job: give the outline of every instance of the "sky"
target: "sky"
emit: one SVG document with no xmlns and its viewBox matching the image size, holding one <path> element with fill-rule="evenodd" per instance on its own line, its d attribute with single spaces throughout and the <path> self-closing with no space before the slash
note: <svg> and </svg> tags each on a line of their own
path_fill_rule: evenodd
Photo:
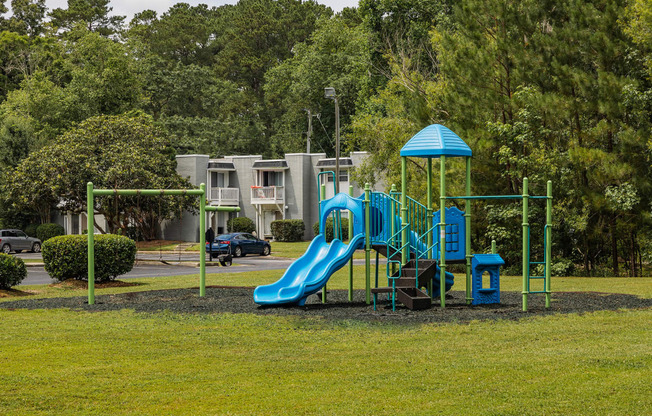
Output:
<svg viewBox="0 0 652 416">
<path fill-rule="evenodd" d="M 113 9 L 113 15 L 123 15 L 127 16 L 127 22 L 132 18 L 135 13 L 148 9 L 155 10 L 159 16 L 166 11 L 173 5 L 180 2 L 184 2 L 193 5 L 204 3 L 210 6 L 219 6 L 225 4 L 235 4 L 238 0 L 142 0 L 111 0 L 110 5 Z M 357 7 L 358 0 L 317 0 L 317 2 L 328 6 L 336 12 L 340 11 L 345 7 Z M 57 8 L 67 8 L 67 0 L 46 0 L 46 4 L 49 10 Z"/>
</svg>

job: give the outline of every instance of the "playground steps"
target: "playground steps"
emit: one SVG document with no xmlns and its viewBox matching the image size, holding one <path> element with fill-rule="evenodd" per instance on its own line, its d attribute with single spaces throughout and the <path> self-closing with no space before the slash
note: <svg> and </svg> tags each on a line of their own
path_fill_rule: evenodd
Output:
<svg viewBox="0 0 652 416">
<path fill-rule="evenodd" d="M 393 277 L 399 277 L 395 279 L 395 284 L 397 300 L 405 305 L 408 309 L 415 310 L 427 309 L 431 307 L 431 297 L 418 288 L 427 287 L 429 281 L 435 277 L 437 260 L 418 260 L 418 269 L 416 260 L 411 260 L 398 271 L 394 273 Z M 389 286 L 385 287 L 372 288 L 371 292 L 375 294 L 382 293 L 393 293 L 393 288 Z"/>
</svg>

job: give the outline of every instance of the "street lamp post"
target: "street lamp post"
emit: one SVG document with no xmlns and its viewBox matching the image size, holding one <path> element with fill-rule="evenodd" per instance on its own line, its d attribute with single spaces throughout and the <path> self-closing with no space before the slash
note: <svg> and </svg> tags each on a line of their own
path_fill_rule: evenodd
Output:
<svg viewBox="0 0 652 416">
<path fill-rule="evenodd" d="M 337 194 L 339 191 L 339 180 L 340 176 L 339 169 L 340 138 L 339 106 L 338 101 L 334 87 L 325 87 L 325 98 L 330 98 L 334 100 L 335 106 L 335 134 L 336 138 L 335 153 L 335 161 L 336 165 L 335 170 L 335 176 L 334 180 L 335 186 L 335 193 Z"/>
</svg>

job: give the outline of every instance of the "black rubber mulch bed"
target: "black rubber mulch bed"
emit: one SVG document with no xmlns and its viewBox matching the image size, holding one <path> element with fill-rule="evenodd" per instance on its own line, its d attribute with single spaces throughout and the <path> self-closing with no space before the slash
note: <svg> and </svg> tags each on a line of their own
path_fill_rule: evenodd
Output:
<svg viewBox="0 0 652 416">
<path fill-rule="evenodd" d="M 463 291 L 452 291 L 447 297 L 445 310 L 440 309 L 437 301 L 430 310 L 412 311 L 399 304 L 394 312 L 384 296 L 379 303 L 377 311 L 364 303 L 364 291 L 358 290 L 354 292 L 354 302 L 348 302 L 348 292 L 339 290 L 328 291 L 328 304 L 322 304 L 320 296 L 312 295 L 305 306 L 261 307 L 253 303 L 253 288 L 208 287 L 204 298 L 198 297 L 198 289 L 158 290 L 96 296 L 96 305 L 88 305 L 86 297 L 35 299 L 25 299 L 0 303 L 0 309 L 35 309 L 68 308 L 75 310 L 100 311 L 131 309 L 141 312 L 155 312 L 166 311 L 182 313 L 249 313 L 261 315 L 288 315 L 306 317 L 320 317 L 330 320 L 350 320 L 385 323 L 466 322 L 474 320 L 520 319 L 525 317 L 557 314 L 582 313 L 605 310 L 652 308 L 652 299 L 642 299 L 634 295 L 588 292 L 558 292 L 552 294 L 552 308 L 545 310 L 543 295 L 530 295 L 529 300 L 529 309 L 528 313 L 522 312 L 521 294 L 517 292 L 502 292 L 500 305 L 465 306 Z"/>
</svg>

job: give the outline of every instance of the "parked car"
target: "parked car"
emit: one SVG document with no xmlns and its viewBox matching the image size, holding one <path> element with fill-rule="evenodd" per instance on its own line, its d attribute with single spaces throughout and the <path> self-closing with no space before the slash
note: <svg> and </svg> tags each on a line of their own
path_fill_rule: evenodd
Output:
<svg viewBox="0 0 652 416">
<path fill-rule="evenodd" d="M 235 257 L 240 257 L 249 254 L 259 254 L 267 257 L 271 252 L 271 246 L 269 242 L 259 239 L 251 234 L 247 233 L 231 233 L 216 236 L 212 244 L 212 249 L 213 255 L 226 254 L 230 253 Z M 206 252 L 210 252 L 209 244 L 206 242 Z"/>
<path fill-rule="evenodd" d="M 4 253 L 8 254 L 13 251 L 19 254 L 21 251 L 28 250 L 37 253 L 41 251 L 41 240 L 26 235 L 23 231 L 16 229 L 4 229 L 0 231 L 0 250 Z"/>
</svg>

